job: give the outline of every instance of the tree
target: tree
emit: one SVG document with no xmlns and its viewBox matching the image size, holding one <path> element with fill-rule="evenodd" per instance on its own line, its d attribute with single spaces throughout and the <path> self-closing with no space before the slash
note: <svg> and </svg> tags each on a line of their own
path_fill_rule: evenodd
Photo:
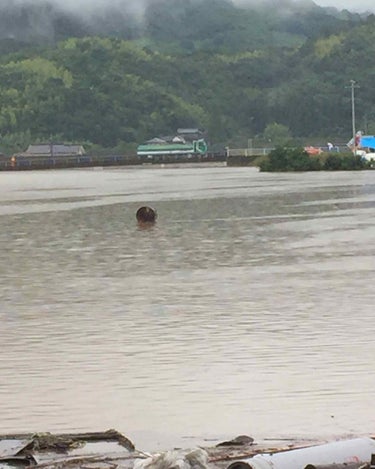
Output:
<svg viewBox="0 0 375 469">
<path fill-rule="evenodd" d="M 274 122 L 267 125 L 263 133 L 264 139 L 268 142 L 273 146 L 280 146 L 284 145 L 290 141 L 291 139 L 289 128 L 285 125 Z"/>
</svg>

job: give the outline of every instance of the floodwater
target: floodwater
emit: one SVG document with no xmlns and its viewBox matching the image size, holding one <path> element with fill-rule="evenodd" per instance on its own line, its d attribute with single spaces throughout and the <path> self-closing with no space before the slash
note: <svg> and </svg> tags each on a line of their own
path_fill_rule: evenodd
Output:
<svg viewBox="0 0 375 469">
<path fill-rule="evenodd" d="M 375 171 L 357 172 L 274 174 L 259 173 L 255 168 L 230 168 L 214 166 L 120 168 L 0 173 L 0 325 L 0 412 L 2 433 L 22 431 L 96 431 L 115 428 L 130 437 L 139 449 L 151 450 L 248 434 L 256 438 L 283 436 L 324 436 L 374 433 L 375 409 Z M 158 210 L 158 223 L 150 229 L 140 229 L 135 222 L 135 210 L 146 203 Z"/>
</svg>

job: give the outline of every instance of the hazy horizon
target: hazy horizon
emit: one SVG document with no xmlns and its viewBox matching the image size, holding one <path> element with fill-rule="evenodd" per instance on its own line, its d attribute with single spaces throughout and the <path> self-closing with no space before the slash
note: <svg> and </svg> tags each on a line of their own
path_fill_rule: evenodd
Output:
<svg viewBox="0 0 375 469">
<path fill-rule="evenodd" d="M 373 0 L 364 0 L 360 1 L 354 0 L 347 0 L 343 1 L 339 0 L 316 0 L 315 3 L 320 6 L 325 7 L 334 7 L 340 10 L 346 9 L 350 11 L 361 12 L 370 11 L 375 12 L 375 5 Z"/>
<path fill-rule="evenodd" d="M 153 0 L 69 0 L 49 0 L 50 3 L 58 5 L 62 8 L 75 11 L 81 11 L 86 8 L 88 9 L 97 8 L 104 9 L 111 6 L 115 7 L 126 6 L 134 12 L 141 12 L 147 4 L 152 3 Z M 373 0 L 312 0 L 318 5 L 324 7 L 333 7 L 339 10 L 347 9 L 354 12 L 364 12 L 368 11 L 375 12 L 375 5 Z M 0 0 L 0 6 L 28 3 L 45 3 L 47 0 Z M 236 4 L 257 3 L 264 0 L 232 0 Z M 296 3 L 301 0 L 295 0 Z"/>
</svg>

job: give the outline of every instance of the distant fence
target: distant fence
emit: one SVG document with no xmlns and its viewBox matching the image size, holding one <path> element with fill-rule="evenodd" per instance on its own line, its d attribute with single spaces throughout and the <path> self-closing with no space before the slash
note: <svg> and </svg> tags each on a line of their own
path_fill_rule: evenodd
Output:
<svg viewBox="0 0 375 469">
<path fill-rule="evenodd" d="M 228 148 L 226 149 L 228 158 L 229 157 L 238 156 L 246 156 L 244 157 L 253 156 L 260 156 L 267 155 L 275 148 L 269 147 L 263 147 L 261 148 Z"/>
<path fill-rule="evenodd" d="M 96 156 L 84 155 L 82 156 L 63 156 L 55 157 L 33 156 L 16 156 L 0 159 L 0 170 L 24 170 L 64 168 L 85 167 L 102 166 L 125 165 L 139 164 L 138 158 L 131 155 L 116 155 Z"/>
</svg>

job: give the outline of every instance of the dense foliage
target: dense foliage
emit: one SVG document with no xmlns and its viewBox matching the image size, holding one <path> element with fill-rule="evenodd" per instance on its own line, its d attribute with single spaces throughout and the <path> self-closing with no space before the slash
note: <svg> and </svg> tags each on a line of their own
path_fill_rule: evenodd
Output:
<svg viewBox="0 0 375 469">
<path fill-rule="evenodd" d="M 54 11 L 50 4 L 31 4 L 0 10 L 0 151 L 12 151 L 24 148 L 30 142 L 53 140 L 85 143 L 102 147 L 134 148 L 137 143 L 155 136 L 172 134 L 180 127 L 207 128 L 210 142 L 241 146 L 246 145 L 249 138 L 273 145 L 289 140 L 327 138 L 346 142 L 351 136 L 351 107 L 349 83 L 353 78 L 361 85 L 356 91 L 358 126 L 369 132 L 375 132 L 374 88 L 375 25 L 374 16 L 363 16 L 321 8 L 311 3 L 297 3 L 280 0 L 280 12 L 264 3 L 262 7 L 237 7 L 228 0 L 158 0 L 150 3 L 141 20 L 134 14 L 112 10 L 90 15 L 90 21 L 66 11 Z"/>
<path fill-rule="evenodd" d="M 324 170 L 328 171 L 335 170 L 352 170 L 371 169 L 371 163 L 351 153 L 341 154 L 324 154 L 320 156 L 316 155 L 310 155 L 302 148 L 296 148 L 278 147 L 271 151 L 269 155 L 260 162 L 259 167 L 261 171 L 274 172 L 309 171 L 313 171 Z"/>
</svg>

